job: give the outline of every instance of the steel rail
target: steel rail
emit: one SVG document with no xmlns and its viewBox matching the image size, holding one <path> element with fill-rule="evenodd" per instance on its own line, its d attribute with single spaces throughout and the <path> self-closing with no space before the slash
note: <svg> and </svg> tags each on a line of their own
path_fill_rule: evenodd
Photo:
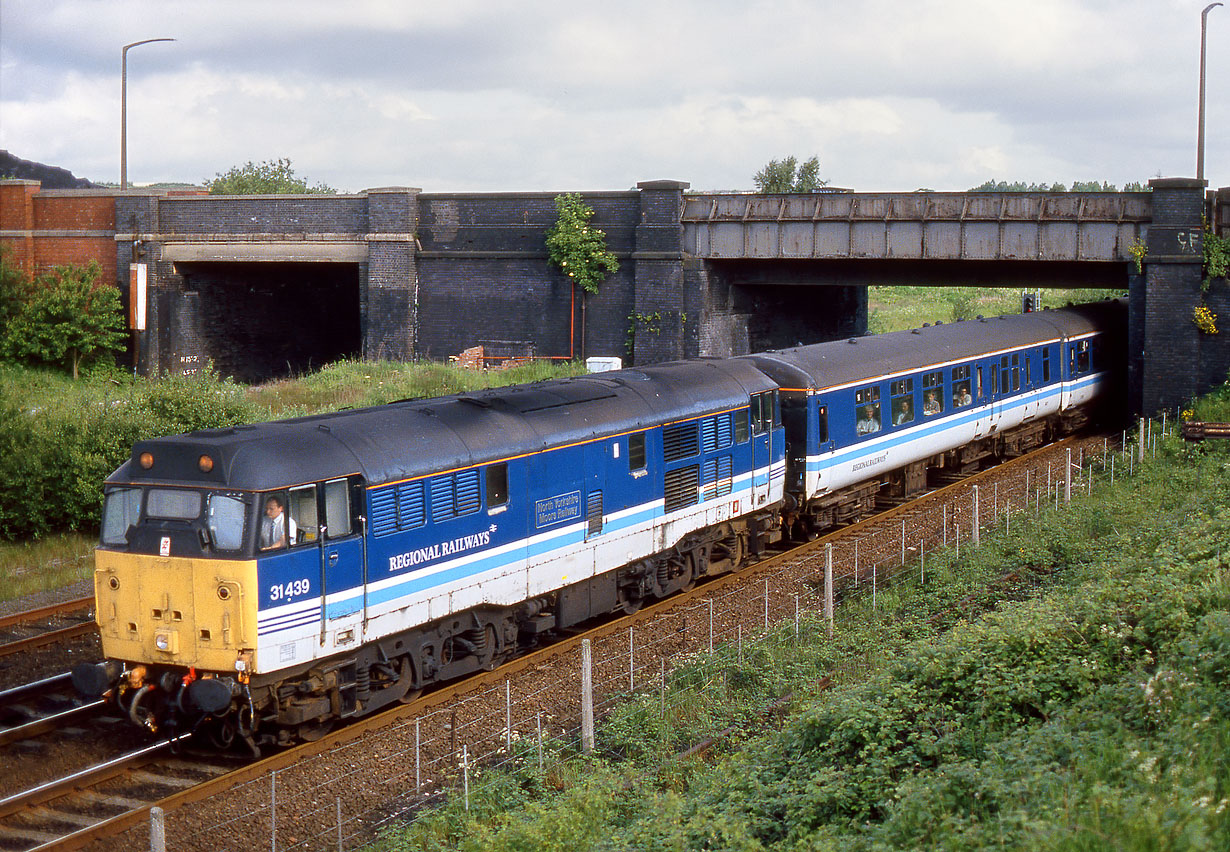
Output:
<svg viewBox="0 0 1230 852">
<path fill-rule="evenodd" d="M 75 612 L 92 608 L 95 600 L 93 596 L 74 599 L 0 617 L 0 629 L 70 612 Z"/>
<path fill-rule="evenodd" d="M 36 648 L 68 641 L 78 637 L 97 634 L 97 625 L 92 621 L 54 630 L 43 632 L 33 636 L 11 642 L 0 644 L 0 657 L 10 656 L 28 651 Z"/>
<path fill-rule="evenodd" d="M 29 739 L 54 730 L 79 717 L 92 715 L 107 703 L 103 698 L 75 707 L 7 729 L 0 730 L 0 745 L 5 745 L 25 739 Z"/>
</svg>

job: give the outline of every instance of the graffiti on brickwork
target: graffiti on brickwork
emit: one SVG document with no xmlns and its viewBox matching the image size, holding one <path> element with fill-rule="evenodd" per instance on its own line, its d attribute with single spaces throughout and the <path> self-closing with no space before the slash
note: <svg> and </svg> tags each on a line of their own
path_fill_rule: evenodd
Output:
<svg viewBox="0 0 1230 852">
<path fill-rule="evenodd" d="M 1201 250 L 1200 244 L 1201 232 L 1199 229 L 1179 229 L 1175 234 L 1180 253 L 1185 254 L 1198 254 Z"/>
</svg>

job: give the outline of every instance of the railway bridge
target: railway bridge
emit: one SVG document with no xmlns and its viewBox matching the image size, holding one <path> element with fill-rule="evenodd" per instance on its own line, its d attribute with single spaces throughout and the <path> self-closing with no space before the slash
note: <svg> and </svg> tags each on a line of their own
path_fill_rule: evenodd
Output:
<svg viewBox="0 0 1230 852">
<path fill-rule="evenodd" d="M 1201 292 L 1202 216 L 1230 234 L 1230 188 L 1207 194 L 1202 181 L 1158 178 L 1149 193 L 822 193 L 791 195 L 691 192 L 683 181 L 648 181 L 626 191 L 583 193 L 621 266 L 596 295 L 584 297 L 547 260 L 543 236 L 555 219 L 554 193 L 425 193 L 413 187 L 378 188 L 347 195 L 230 197 L 134 190 L 42 190 L 35 181 L 0 181 L 0 235 L 27 268 L 96 258 L 132 298 L 136 363 L 145 372 L 192 371 L 211 361 L 219 371 L 250 381 L 303 370 L 342 356 L 440 359 L 480 345 L 488 358 L 617 356 L 640 363 L 702 355 L 722 356 L 859 334 L 867 328 L 867 284 L 1117 288 L 1131 292 L 1134 402 L 1142 411 L 1173 405 L 1222 380 L 1230 366 L 1230 335 L 1202 335 L 1191 321 L 1192 308 L 1202 300 L 1230 322 L 1227 287 Z M 1137 274 L 1132 246 L 1148 246 L 1143 269 Z"/>
</svg>

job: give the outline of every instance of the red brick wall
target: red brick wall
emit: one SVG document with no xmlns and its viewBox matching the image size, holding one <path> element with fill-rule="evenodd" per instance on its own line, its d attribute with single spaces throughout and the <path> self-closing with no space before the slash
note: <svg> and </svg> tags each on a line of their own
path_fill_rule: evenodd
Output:
<svg viewBox="0 0 1230 852">
<path fill-rule="evenodd" d="M 10 260 L 30 275 L 35 275 L 59 265 L 72 264 L 83 265 L 92 260 L 98 261 L 103 271 L 100 281 L 117 282 L 117 255 L 115 243 L 115 196 L 95 191 L 62 190 L 43 192 L 37 182 L 0 181 L 0 231 L 10 232 L 1 240 L 11 248 Z"/>
</svg>

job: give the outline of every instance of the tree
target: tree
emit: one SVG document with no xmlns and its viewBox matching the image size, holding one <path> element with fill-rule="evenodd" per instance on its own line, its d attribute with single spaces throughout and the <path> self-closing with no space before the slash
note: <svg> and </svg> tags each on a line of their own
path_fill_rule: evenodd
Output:
<svg viewBox="0 0 1230 852">
<path fill-rule="evenodd" d="M 7 332 L 9 322 L 20 313 L 25 303 L 29 300 L 31 291 L 31 282 L 23 270 L 10 262 L 9 257 L 11 250 L 9 245 L 0 243 L 0 341 L 4 338 Z"/>
<path fill-rule="evenodd" d="M 259 163 L 248 162 L 242 166 L 234 167 L 224 173 L 218 173 L 214 180 L 205 180 L 204 185 L 210 194 L 223 195 L 310 194 L 336 194 L 337 190 L 322 183 L 310 187 L 305 179 L 295 175 L 290 159 L 280 158 Z"/>
<path fill-rule="evenodd" d="M 557 196 L 554 200 L 558 213 L 557 221 L 546 233 L 546 244 L 550 261 L 586 292 L 597 293 L 602 280 L 619 269 L 619 265 L 614 255 L 607 249 L 604 232 L 588 225 L 595 212 L 576 192 Z"/>
<path fill-rule="evenodd" d="M 78 378 L 80 366 L 110 351 L 122 351 L 124 344 L 124 322 L 118 290 L 114 287 L 97 282 L 102 269 L 95 260 L 85 266 L 61 266 L 39 276 L 31 282 L 25 301 L 7 322 L 0 343 L 0 352 L 7 359 L 34 365 L 55 365 L 69 368 L 74 379 Z"/>
<path fill-rule="evenodd" d="M 815 155 L 800 165 L 792 154 L 781 161 L 772 160 L 754 176 L 753 180 L 759 193 L 801 193 L 814 192 L 825 186 L 827 182 L 819 178 L 819 162 Z"/>
</svg>

